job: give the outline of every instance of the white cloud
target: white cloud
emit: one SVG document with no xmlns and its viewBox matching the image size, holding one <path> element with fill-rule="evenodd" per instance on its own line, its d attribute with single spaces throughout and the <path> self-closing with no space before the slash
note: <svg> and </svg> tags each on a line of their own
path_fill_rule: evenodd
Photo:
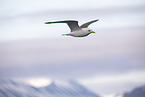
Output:
<svg viewBox="0 0 145 97">
<path fill-rule="evenodd" d="M 44 87 L 48 85 L 52 82 L 52 80 L 47 78 L 29 78 L 31 79 L 26 79 L 23 81 L 35 87 L 39 87 L 37 88 L 41 87 Z"/>
</svg>

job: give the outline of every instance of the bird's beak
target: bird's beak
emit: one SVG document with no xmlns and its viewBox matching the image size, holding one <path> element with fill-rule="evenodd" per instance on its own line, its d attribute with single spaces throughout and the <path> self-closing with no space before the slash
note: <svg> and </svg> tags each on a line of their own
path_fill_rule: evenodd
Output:
<svg viewBox="0 0 145 97">
<path fill-rule="evenodd" d="M 91 33 L 95 33 L 93 30 Z"/>
</svg>

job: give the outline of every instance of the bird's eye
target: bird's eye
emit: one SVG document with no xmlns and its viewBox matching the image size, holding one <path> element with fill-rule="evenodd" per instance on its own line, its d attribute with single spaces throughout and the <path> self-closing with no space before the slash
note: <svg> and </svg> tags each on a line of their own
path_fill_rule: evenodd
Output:
<svg viewBox="0 0 145 97">
<path fill-rule="evenodd" d="M 90 32 L 92 30 L 87 30 Z"/>
</svg>

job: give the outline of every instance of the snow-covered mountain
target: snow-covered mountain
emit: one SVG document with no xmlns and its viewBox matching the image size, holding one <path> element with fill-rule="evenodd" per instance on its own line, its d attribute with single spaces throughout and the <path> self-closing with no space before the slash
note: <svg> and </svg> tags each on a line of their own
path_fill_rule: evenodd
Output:
<svg viewBox="0 0 145 97">
<path fill-rule="evenodd" d="M 123 97 L 145 97 L 145 84 L 144 86 L 138 87 L 131 91 L 132 92 L 125 93 Z"/>
<path fill-rule="evenodd" d="M 138 87 L 129 92 L 126 92 L 122 94 L 118 94 L 118 95 L 114 97 L 145 97 L 145 85 Z"/>
<path fill-rule="evenodd" d="M 62 81 L 56 80 L 52 81 L 52 83 L 45 87 L 37 88 L 23 82 L 12 80 L 0 80 L 0 97 L 101 97 L 97 95 L 84 87 L 76 82 L 71 80 L 67 81 Z"/>
</svg>

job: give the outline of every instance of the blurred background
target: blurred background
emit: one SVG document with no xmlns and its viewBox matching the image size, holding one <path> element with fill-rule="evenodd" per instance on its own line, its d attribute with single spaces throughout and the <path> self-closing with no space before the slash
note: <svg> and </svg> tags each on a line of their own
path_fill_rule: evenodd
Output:
<svg viewBox="0 0 145 97">
<path fill-rule="evenodd" d="M 47 81 L 43 79 L 73 79 L 78 80 L 82 84 L 93 91 L 105 97 L 113 97 L 104 95 L 112 95 L 124 92 L 125 91 L 129 91 L 138 86 L 145 84 L 145 21 L 145 0 L 70 0 L 24 0 L 0 0 L 0 59 L 0 78 L 5 79 L 20 79 L 29 82 L 31 78 L 31 84 L 34 84 L 36 79 L 42 79 L 38 85 L 44 84 L 42 83 Z M 66 20 L 70 20 L 68 19 L 78 20 L 80 25 L 84 23 L 95 19 L 99 19 L 99 21 L 88 26 L 96 32 L 96 33 L 83 38 L 77 38 L 66 36 L 62 36 L 62 34 L 71 32 L 69 28 L 66 24 L 53 24 L 47 25 L 43 23 L 47 21 Z"/>
</svg>

